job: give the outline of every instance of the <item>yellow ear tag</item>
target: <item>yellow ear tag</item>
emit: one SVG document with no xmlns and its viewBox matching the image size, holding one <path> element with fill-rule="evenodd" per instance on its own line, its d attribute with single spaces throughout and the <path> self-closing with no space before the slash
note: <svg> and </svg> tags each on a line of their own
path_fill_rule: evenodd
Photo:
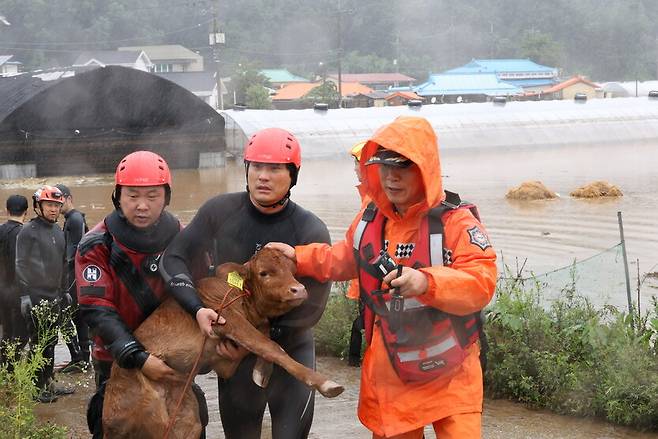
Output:
<svg viewBox="0 0 658 439">
<path fill-rule="evenodd" d="M 244 280 L 243 279 L 239 274 L 239 273 L 235 271 L 228 273 L 228 284 L 241 290 L 243 289 Z"/>
</svg>

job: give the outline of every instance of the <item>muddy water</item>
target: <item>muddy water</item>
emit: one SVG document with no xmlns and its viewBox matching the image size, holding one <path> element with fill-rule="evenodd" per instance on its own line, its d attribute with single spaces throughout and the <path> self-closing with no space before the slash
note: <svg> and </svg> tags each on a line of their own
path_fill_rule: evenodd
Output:
<svg viewBox="0 0 658 439">
<path fill-rule="evenodd" d="M 567 147 L 542 147 L 515 149 L 448 149 L 442 152 L 444 187 L 460 193 L 464 198 L 477 203 L 495 247 L 508 263 L 527 259 L 526 272 L 540 273 L 569 265 L 574 258 L 582 259 L 615 245 L 619 240 L 617 211 L 623 212 L 631 272 L 635 277 L 637 270 L 634 262 L 639 259 L 640 273 L 655 270 L 658 259 L 658 144 Z M 306 161 L 303 165 L 298 186 L 293 189 L 293 199 L 314 212 L 327 223 L 333 239 L 340 239 L 359 206 L 351 163 L 348 159 L 332 161 Z M 219 192 L 244 190 L 243 166 L 239 163 L 230 163 L 225 169 L 177 171 L 174 175 L 174 189 L 171 210 L 185 222 L 190 220 L 201 203 Z M 64 182 L 72 188 L 76 204 L 86 214 L 90 225 L 100 221 L 112 208 L 110 200 L 112 181 L 110 174 L 86 177 L 63 177 L 59 179 L 47 179 L 48 183 Z M 506 190 L 527 180 L 540 180 L 562 196 L 558 200 L 533 202 L 510 202 L 504 198 Z M 603 200 L 580 200 L 569 198 L 569 192 L 579 186 L 595 180 L 606 180 L 620 187 L 624 194 L 623 198 Z M 0 201 L 15 192 L 30 194 L 44 179 L 3 182 L 0 186 Z M 626 296 L 623 290 L 609 299 L 613 304 L 625 306 Z M 648 286 L 642 289 L 642 302 L 646 303 L 656 289 Z"/>
<path fill-rule="evenodd" d="M 604 422 L 557 415 L 543 410 L 530 410 L 518 404 L 503 400 L 485 400 L 483 420 L 483 439 L 643 439 L 656 438 L 655 434 L 637 432 L 630 429 L 613 426 Z M 318 358 L 318 370 L 345 386 L 345 393 L 334 399 L 327 399 L 316 395 L 315 416 L 309 439 L 347 438 L 352 439 L 371 439 L 371 434 L 359 422 L 356 415 L 358 397 L 359 369 L 348 366 L 338 358 Z M 85 406 L 94 389 L 93 372 L 81 375 L 63 376 L 58 374 L 58 380 L 77 386 L 76 394 L 61 398 L 55 403 L 38 405 L 37 412 L 39 419 L 68 427 L 70 439 L 89 438 L 85 421 Z M 224 439 L 219 413 L 216 375 L 212 374 L 197 377 L 196 381 L 204 390 L 208 402 L 210 419 L 207 438 Z M 68 358 L 66 347 L 59 345 L 56 352 L 56 362 L 65 362 Z M 271 439 L 269 416 L 266 412 L 261 439 Z M 427 439 L 436 439 L 433 431 L 427 427 L 425 435 Z"/>
</svg>

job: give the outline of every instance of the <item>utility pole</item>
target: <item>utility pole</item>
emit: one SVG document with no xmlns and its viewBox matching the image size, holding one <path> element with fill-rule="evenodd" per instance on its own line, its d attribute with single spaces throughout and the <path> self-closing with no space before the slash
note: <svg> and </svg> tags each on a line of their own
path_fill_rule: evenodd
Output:
<svg viewBox="0 0 658 439">
<path fill-rule="evenodd" d="M 395 67 L 395 73 L 399 73 L 399 60 L 400 54 L 399 56 L 400 36 L 399 28 L 396 32 L 395 49 L 395 58 L 393 62 Z"/>
<path fill-rule="evenodd" d="M 211 46 L 213 54 L 213 59 L 216 69 L 215 76 L 216 74 L 216 82 L 218 98 L 217 103 L 217 109 L 222 110 L 224 109 L 223 95 L 222 90 L 222 82 L 220 68 L 220 58 L 219 53 L 220 45 L 225 45 L 225 34 L 219 31 L 217 17 L 219 6 L 219 0 L 217 3 L 217 10 L 213 6 L 213 29 L 209 36 L 209 45 Z"/>
<path fill-rule="evenodd" d="M 341 5 L 341 0 L 338 0 L 337 26 L 338 50 L 338 58 L 337 62 L 338 76 L 338 91 L 339 95 L 338 100 L 338 109 L 342 108 L 342 26 L 341 24 L 343 11 Z"/>
</svg>

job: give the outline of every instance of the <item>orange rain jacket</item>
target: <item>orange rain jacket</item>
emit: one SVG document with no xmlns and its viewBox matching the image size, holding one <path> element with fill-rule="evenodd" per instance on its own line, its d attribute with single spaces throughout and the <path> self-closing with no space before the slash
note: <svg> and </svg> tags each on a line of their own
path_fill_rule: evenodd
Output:
<svg viewBox="0 0 658 439">
<path fill-rule="evenodd" d="M 416 236 L 422 218 L 446 197 L 442 187 L 437 138 L 430 124 L 423 118 L 402 116 L 377 131 L 364 148 L 360 163 L 367 194 L 388 219 L 384 232 L 390 249 L 395 249 L 398 243 L 408 243 L 427 238 Z M 478 344 L 472 345 L 464 363 L 449 376 L 426 382 L 406 384 L 399 379 L 389 361 L 379 328 L 375 324 L 372 341 L 366 350 L 362 367 L 358 414 L 362 423 L 377 435 L 392 436 L 417 429 L 449 416 L 464 413 L 481 413 L 483 401 L 483 386 Z M 417 298 L 423 302 L 446 312 L 458 315 L 473 313 L 485 307 L 493 296 L 497 272 L 495 251 L 489 246 L 482 249 L 466 230 L 477 227 L 486 234 L 482 226 L 467 209 L 459 209 L 444 215 L 444 246 L 452 251 L 452 265 L 422 268 L 428 279 L 428 290 Z M 381 187 L 378 171 L 379 165 L 363 166 L 375 152 L 379 145 L 397 152 L 412 160 L 420 168 L 426 196 L 424 201 L 410 207 L 403 217 L 397 214 Z M 333 245 L 317 244 L 295 247 L 299 276 L 312 276 L 319 280 L 345 280 L 357 277 L 357 267 L 353 252 L 353 232 L 361 217 L 362 211 L 355 219 L 346 233 L 346 239 Z"/>
<path fill-rule="evenodd" d="M 357 300 L 359 299 L 359 283 L 358 279 L 353 279 L 349 284 L 348 288 L 346 292 L 346 296 L 348 299 Z M 366 190 L 363 184 L 359 183 L 356 187 L 361 199 L 361 209 L 365 209 L 369 203 L 371 199 L 366 195 Z"/>
</svg>

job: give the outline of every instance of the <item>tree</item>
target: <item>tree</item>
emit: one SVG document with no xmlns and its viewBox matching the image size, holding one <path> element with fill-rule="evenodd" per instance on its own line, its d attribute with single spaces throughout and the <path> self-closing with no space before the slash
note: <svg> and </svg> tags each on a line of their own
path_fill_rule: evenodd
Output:
<svg viewBox="0 0 658 439">
<path fill-rule="evenodd" d="M 246 103 L 248 108 L 253 109 L 271 109 L 272 106 L 270 98 L 268 89 L 259 84 L 252 84 L 247 87 L 245 94 L 246 96 Z"/>
<path fill-rule="evenodd" d="M 550 66 L 554 66 L 558 65 L 561 57 L 561 50 L 559 44 L 553 40 L 550 35 L 536 30 L 525 31 L 522 37 L 520 45 L 520 57 L 527 58 L 544 65 Z"/>
<path fill-rule="evenodd" d="M 331 106 L 337 105 L 339 98 L 338 90 L 337 89 L 336 84 L 330 81 L 325 81 L 320 85 L 311 90 L 305 97 L 306 99 L 315 103 L 325 103 Z"/>
<path fill-rule="evenodd" d="M 394 69 L 393 61 L 376 55 L 368 54 L 362 54 L 357 51 L 350 51 L 345 57 L 342 63 L 344 71 L 348 73 L 361 73 L 384 72 L 392 72 Z"/>
<path fill-rule="evenodd" d="M 259 72 L 253 63 L 239 63 L 231 75 L 231 85 L 236 98 L 237 103 L 247 103 L 247 91 L 251 86 L 256 85 L 261 88 L 269 86 L 267 78 Z"/>
</svg>

